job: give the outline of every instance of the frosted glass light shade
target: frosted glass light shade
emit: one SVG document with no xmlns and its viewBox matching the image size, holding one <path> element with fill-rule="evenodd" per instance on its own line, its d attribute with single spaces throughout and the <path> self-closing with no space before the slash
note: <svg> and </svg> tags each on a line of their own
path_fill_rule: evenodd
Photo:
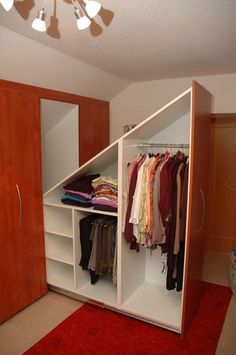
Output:
<svg viewBox="0 0 236 355">
<path fill-rule="evenodd" d="M 38 12 L 37 16 L 32 23 L 32 28 L 36 30 L 41 32 L 45 32 L 46 30 L 45 16 L 46 16 L 44 12 L 44 9 L 43 9 Z"/>
<path fill-rule="evenodd" d="M 37 18 L 32 22 L 32 28 L 36 30 L 41 32 L 45 32 L 46 30 L 46 24 L 44 20 L 41 20 Z"/>
<path fill-rule="evenodd" d="M 15 0 L 0 0 L 1 5 L 3 6 L 6 11 L 8 11 L 12 8 L 14 1 Z"/>
<path fill-rule="evenodd" d="M 91 23 L 91 21 L 88 17 L 84 15 L 85 16 L 83 16 L 78 19 L 77 20 L 77 27 L 80 31 L 81 30 L 85 29 L 89 27 Z"/>
<path fill-rule="evenodd" d="M 86 11 L 90 18 L 94 18 L 99 12 L 101 8 L 101 4 L 99 2 L 92 0 L 85 0 L 85 5 L 86 3 L 85 7 Z"/>
</svg>

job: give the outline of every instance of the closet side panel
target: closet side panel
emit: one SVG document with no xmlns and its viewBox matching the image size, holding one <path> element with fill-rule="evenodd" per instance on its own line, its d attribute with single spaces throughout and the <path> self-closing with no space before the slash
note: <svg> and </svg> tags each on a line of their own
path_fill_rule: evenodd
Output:
<svg viewBox="0 0 236 355">
<path fill-rule="evenodd" d="M 211 94 L 195 82 L 193 82 L 192 91 L 192 108 L 191 131 L 191 144 L 189 172 L 188 203 L 188 211 L 186 231 L 186 249 L 185 260 L 184 291 L 181 333 L 183 337 L 190 324 L 196 309 L 200 301 L 202 288 L 202 272 L 204 248 L 205 229 L 206 203 L 205 205 L 207 186 L 209 158 L 210 130 L 211 118 Z"/>
</svg>

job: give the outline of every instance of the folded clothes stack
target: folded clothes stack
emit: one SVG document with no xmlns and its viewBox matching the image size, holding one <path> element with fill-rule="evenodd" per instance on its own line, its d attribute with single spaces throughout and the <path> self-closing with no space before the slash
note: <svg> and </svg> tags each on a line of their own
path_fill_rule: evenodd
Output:
<svg viewBox="0 0 236 355">
<path fill-rule="evenodd" d="M 62 202 L 66 204 L 79 206 L 82 207 L 89 207 L 93 206 L 91 202 L 92 197 L 94 190 L 93 186 L 91 185 L 92 181 L 100 176 L 100 174 L 93 174 L 95 175 L 90 175 L 81 177 L 74 181 L 68 184 L 63 187 L 65 191 L 61 199 Z"/>
<path fill-rule="evenodd" d="M 94 205 L 94 209 L 108 211 L 117 212 L 118 200 L 118 193 L 117 180 L 113 178 L 101 176 L 97 178 L 93 179 L 92 184 L 94 191 L 91 203 Z"/>
</svg>

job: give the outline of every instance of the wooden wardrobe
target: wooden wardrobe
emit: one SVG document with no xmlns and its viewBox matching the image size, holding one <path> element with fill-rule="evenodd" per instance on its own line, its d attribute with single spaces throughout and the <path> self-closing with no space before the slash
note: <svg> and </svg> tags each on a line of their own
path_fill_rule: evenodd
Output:
<svg viewBox="0 0 236 355">
<path fill-rule="evenodd" d="M 4 321 L 43 295 L 47 292 L 45 261 L 44 230 L 42 196 L 41 145 L 40 114 L 40 102 L 42 98 L 78 104 L 80 108 L 79 125 L 79 134 L 80 164 L 84 163 L 108 144 L 109 136 L 109 103 L 102 101 L 79 96 L 7 81 L 0 80 L 0 164 L 1 168 L 0 193 L 0 323 Z"/>
<path fill-rule="evenodd" d="M 211 94 L 197 83 L 193 82 L 190 88 L 161 109 L 156 112 L 81 167 L 73 174 L 47 192 L 44 196 L 44 212 L 47 267 L 47 282 L 55 290 L 92 303 L 97 304 L 174 331 L 184 336 L 190 324 L 201 297 L 202 282 L 203 244 L 205 233 L 206 200 L 209 142 L 210 142 Z M 174 290 L 168 291 L 165 286 L 165 279 L 161 273 L 162 266 L 160 251 L 155 249 L 150 256 L 150 251 L 141 247 L 139 253 L 130 249 L 124 237 L 123 232 L 126 186 L 127 178 L 127 164 L 143 152 L 142 145 L 154 143 L 189 144 L 189 173 L 185 251 L 184 262 L 183 287 L 182 293 Z M 110 280 L 100 279 L 95 285 L 91 285 L 89 273 L 79 266 L 81 255 L 79 223 L 81 219 L 93 213 L 100 215 L 109 215 L 117 217 L 117 282 L 115 286 Z M 118 182 L 118 212 L 109 212 L 74 206 L 61 203 L 64 185 L 82 176 L 96 173 L 117 178 Z"/>
</svg>

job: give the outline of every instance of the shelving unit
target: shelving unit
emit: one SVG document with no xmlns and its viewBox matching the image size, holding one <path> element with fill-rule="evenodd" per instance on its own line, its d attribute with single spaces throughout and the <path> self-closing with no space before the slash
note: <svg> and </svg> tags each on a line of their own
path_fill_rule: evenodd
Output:
<svg viewBox="0 0 236 355">
<path fill-rule="evenodd" d="M 152 115 L 58 184 L 44 195 L 46 238 L 49 248 L 46 244 L 47 254 L 50 258 L 55 257 L 58 250 L 65 250 L 63 262 L 47 259 L 48 282 L 71 292 L 78 298 L 85 299 L 89 302 L 98 303 L 124 313 L 172 330 L 183 335 L 186 331 L 190 323 L 200 298 L 201 292 L 201 268 L 202 242 L 204 238 L 204 220 L 199 228 L 199 213 L 203 208 L 203 202 L 200 197 L 204 195 L 207 177 L 205 171 L 201 173 L 202 166 L 206 168 L 211 111 L 211 95 L 203 88 L 194 82 L 191 88 Z M 161 274 L 162 266 L 160 251 L 154 250 L 150 258 L 150 252 L 141 247 L 139 253 L 130 249 L 123 236 L 124 214 L 125 203 L 123 198 L 126 194 L 127 174 L 127 164 L 143 152 L 142 143 L 148 144 L 155 143 L 184 144 L 189 146 L 189 177 L 186 243 L 182 292 L 173 291 L 167 291 L 165 284 L 165 275 Z M 117 216 L 117 285 L 113 285 L 111 281 L 100 278 L 95 285 L 91 285 L 89 273 L 79 266 L 81 255 L 79 221 L 92 213 Z M 66 205 L 63 205 L 60 201 L 64 185 L 82 176 L 96 173 L 118 179 L 118 213 L 113 213 Z M 73 249 L 73 265 L 64 262 Z M 62 239 L 59 243 L 52 233 L 60 235 Z M 65 242 L 65 236 L 71 236 L 73 242 Z"/>
<path fill-rule="evenodd" d="M 55 260 L 72 265 L 74 265 L 73 254 L 73 240 L 70 236 L 55 235 L 51 233 L 45 233 L 45 240 L 46 256 L 47 258 Z"/>
<path fill-rule="evenodd" d="M 61 235 L 72 237 L 73 235 L 72 214 L 72 210 L 67 208 L 62 209 L 62 208 L 54 206 L 49 206 L 45 205 L 44 208 L 44 214 L 45 232 L 58 234 Z"/>
<path fill-rule="evenodd" d="M 75 289 L 74 284 L 74 269 L 72 265 L 67 264 L 53 260 L 47 258 L 46 261 L 47 277 L 47 281 L 49 285 L 55 286 L 64 290 L 72 291 L 72 293 Z"/>
</svg>

